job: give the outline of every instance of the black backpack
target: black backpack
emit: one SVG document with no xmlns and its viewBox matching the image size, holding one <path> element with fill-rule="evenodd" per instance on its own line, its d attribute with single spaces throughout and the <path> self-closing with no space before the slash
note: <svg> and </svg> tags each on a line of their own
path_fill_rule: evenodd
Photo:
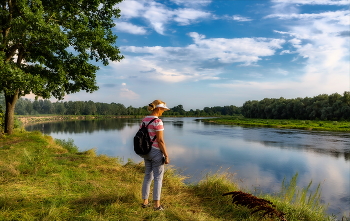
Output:
<svg viewBox="0 0 350 221">
<path fill-rule="evenodd" d="M 148 125 L 152 123 L 157 118 L 153 118 L 147 125 L 146 127 L 145 122 L 143 122 L 141 127 L 138 131 L 134 137 L 134 149 L 135 153 L 141 155 L 145 155 L 149 153 L 152 147 L 152 145 L 154 141 L 156 138 L 156 136 L 154 136 L 153 140 L 151 140 L 147 129 Z"/>
</svg>

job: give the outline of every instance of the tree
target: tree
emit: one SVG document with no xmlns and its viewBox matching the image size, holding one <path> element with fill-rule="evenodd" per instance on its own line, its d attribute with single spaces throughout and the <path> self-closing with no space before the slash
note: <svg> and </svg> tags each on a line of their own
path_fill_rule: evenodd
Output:
<svg viewBox="0 0 350 221">
<path fill-rule="evenodd" d="M 16 114 L 23 115 L 27 114 L 26 109 L 26 105 L 25 100 L 21 99 L 19 99 L 16 105 L 15 110 Z"/>
<path fill-rule="evenodd" d="M 58 114 L 63 115 L 66 111 L 66 109 L 63 103 L 64 102 L 58 102 L 54 103 L 54 105 L 55 113 Z"/>
<path fill-rule="evenodd" d="M 172 113 L 173 111 L 175 115 L 177 113 L 180 115 L 185 115 L 186 112 L 185 111 L 183 108 L 183 105 L 178 105 L 172 108 L 171 109 Z"/>
<path fill-rule="evenodd" d="M 112 114 L 117 115 L 122 115 L 126 113 L 126 108 L 123 104 L 119 103 L 113 103 L 115 102 L 111 103 L 112 110 Z"/>
<path fill-rule="evenodd" d="M 5 133 L 11 134 L 13 130 L 15 105 L 19 97 L 31 93 L 44 98 L 54 97 L 60 100 L 67 94 L 75 93 L 81 90 L 92 92 L 98 89 L 95 72 L 100 68 L 90 62 L 100 62 L 104 65 L 108 65 L 110 61 L 120 61 L 123 57 L 115 44 L 117 37 L 112 32 L 112 27 L 115 25 L 113 19 L 120 17 L 120 11 L 115 5 L 123 0 L 81 0 L 77 1 L 67 0 L 2 0 L 0 6 L 0 92 L 4 92 L 6 105 L 5 118 Z"/>
<path fill-rule="evenodd" d="M 42 111 L 42 113 L 47 114 L 52 114 L 54 112 L 54 108 L 50 100 L 43 100 Z"/>
<path fill-rule="evenodd" d="M 37 100 L 36 99 L 33 103 L 33 110 L 38 114 L 42 113 L 41 112 L 41 109 L 42 107 L 39 101 Z"/>
</svg>

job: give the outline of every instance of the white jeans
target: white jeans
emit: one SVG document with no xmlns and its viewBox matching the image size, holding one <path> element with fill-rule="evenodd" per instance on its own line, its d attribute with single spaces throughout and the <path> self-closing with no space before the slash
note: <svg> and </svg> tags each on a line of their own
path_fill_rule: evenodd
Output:
<svg viewBox="0 0 350 221">
<path fill-rule="evenodd" d="M 142 188 L 142 199 L 148 199 L 150 192 L 150 188 L 152 180 L 154 180 L 153 195 L 153 200 L 160 200 L 162 184 L 164 172 L 164 157 L 162 152 L 157 148 L 152 148 L 150 152 L 146 155 L 141 155 L 144 159 L 145 165 L 145 174 L 143 183 Z"/>
</svg>

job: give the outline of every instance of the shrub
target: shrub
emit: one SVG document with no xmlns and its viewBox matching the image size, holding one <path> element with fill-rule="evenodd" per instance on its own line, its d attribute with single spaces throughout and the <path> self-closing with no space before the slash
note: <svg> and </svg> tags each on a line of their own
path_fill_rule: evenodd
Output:
<svg viewBox="0 0 350 221">
<path fill-rule="evenodd" d="M 78 151 L 78 147 L 74 144 L 74 140 L 70 138 L 69 137 L 67 141 L 63 139 L 55 139 L 55 142 L 64 148 L 68 150 L 68 152 L 73 153 L 77 153 Z"/>
</svg>

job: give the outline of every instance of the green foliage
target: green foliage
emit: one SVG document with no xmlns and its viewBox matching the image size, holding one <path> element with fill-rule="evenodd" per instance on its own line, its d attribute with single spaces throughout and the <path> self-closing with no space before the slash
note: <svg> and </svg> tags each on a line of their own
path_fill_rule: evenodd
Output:
<svg viewBox="0 0 350 221">
<path fill-rule="evenodd" d="M 282 188 L 280 193 L 278 194 L 282 201 L 289 204 L 293 205 L 294 209 L 288 208 L 290 209 L 284 209 L 291 219 L 301 219 L 300 215 L 307 211 L 311 212 L 308 215 L 307 220 L 310 219 L 324 216 L 327 207 L 323 204 L 321 204 L 321 195 L 320 191 L 321 185 L 317 185 L 316 189 L 311 191 L 312 181 L 310 181 L 307 187 L 303 188 L 299 188 L 297 185 L 298 177 L 298 173 L 291 178 L 289 183 L 284 179 L 282 183 Z M 330 216 L 327 220 L 333 220 Z M 282 203 L 281 207 L 286 207 Z M 317 218 L 321 220 L 323 218 Z"/>
<path fill-rule="evenodd" d="M 64 139 L 55 139 L 55 142 L 59 145 L 68 150 L 69 153 L 77 153 L 78 151 L 78 147 L 74 144 L 74 140 L 70 138 L 69 137 L 67 141 Z"/>
<path fill-rule="evenodd" d="M 290 99 L 286 99 L 282 97 L 278 99 L 270 98 L 266 98 L 260 101 L 255 100 L 251 101 L 250 100 L 245 102 L 242 107 L 242 112 L 243 116 L 250 118 L 273 119 L 289 119 L 312 120 L 350 120 L 350 91 L 345 91 L 342 95 L 335 93 L 330 95 L 324 94 L 319 95 L 312 98 L 307 97 L 303 98 Z"/>
<path fill-rule="evenodd" d="M 0 90 L 7 94 L 15 94 L 18 90 L 22 95 L 32 92 L 37 95 L 46 98 L 53 96 L 60 99 L 67 93 L 73 93 L 82 89 L 91 92 L 97 89 L 94 72 L 98 71 L 98 67 L 89 63 L 91 60 L 100 61 L 106 66 L 109 60 L 118 61 L 124 57 L 119 55 L 120 51 L 115 45 L 117 36 L 113 35 L 111 29 L 115 25 L 113 19 L 120 17 L 120 10 L 114 6 L 122 0 L 90 1 L 27 1 L 23 0 L 13 1 L 5 0 L 1 6 L 0 11 L 0 29 L 4 31 L 0 37 L 0 77 L 7 83 L 0 86 Z"/>
<path fill-rule="evenodd" d="M 28 99 L 24 99 L 20 98 L 17 102 L 15 109 L 15 113 L 19 115 L 53 114 L 60 115 L 125 115 L 144 116 L 150 114 L 147 110 L 147 106 L 136 108 L 131 106 L 127 107 L 120 103 L 105 103 L 89 101 L 68 101 L 62 102 L 62 101 L 51 103 L 51 100 L 38 100 L 32 101 Z M 204 110 L 200 110 L 192 111 L 194 110 L 186 111 L 184 110 L 182 105 L 178 105 L 163 113 L 164 116 L 214 116 L 231 115 L 240 114 L 240 108 L 232 105 L 228 106 L 220 107 L 205 107 Z"/>
<path fill-rule="evenodd" d="M 75 93 L 81 90 L 92 92 L 97 90 L 96 79 L 96 73 L 99 67 L 91 62 L 99 62 L 106 66 L 111 61 L 119 61 L 123 58 L 116 44 L 117 37 L 112 33 L 112 29 L 115 24 L 113 19 L 120 17 L 120 10 L 115 6 L 123 0 L 105 0 L 85 1 L 55 0 L 48 1 L 40 0 L 3 0 L 0 6 L 0 78 L 2 82 L 0 86 L 0 92 L 4 92 L 8 106 L 15 106 L 17 99 L 21 96 L 31 93 L 44 98 L 54 97 L 61 100 L 66 94 Z M 13 109 L 7 108 L 10 113 L 6 113 L 5 117 L 6 125 L 5 132 L 12 133 L 13 123 L 12 118 Z"/>
<path fill-rule="evenodd" d="M 288 119 L 293 120 L 298 119 L 303 120 L 304 124 L 310 124 L 310 120 L 331 120 L 335 122 L 342 120 L 350 120 L 350 93 L 345 91 L 343 96 L 336 93 L 331 95 L 320 95 L 313 98 L 308 98 L 286 99 L 282 98 L 278 99 L 270 99 L 266 98 L 261 101 L 248 101 L 244 103 L 243 107 L 237 107 L 233 105 L 227 106 L 204 107 L 203 110 L 198 109 L 194 110 L 186 111 L 182 105 L 175 106 L 168 111 L 164 112 L 163 116 L 189 116 L 193 117 L 206 116 L 240 116 L 242 112 L 245 117 L 267 119 Z M 109 103 L 111 104 L 89 101 L 77 101 L 59 102 L 51 103 L 50 100 L 39 100 L 33 101 L 26 99 L 19 99 L 17 103 L 15 112 L 21 115 L 44 114 L 73 115 L 126 115 L 143 116 L 148 114 L 147 106 L 136 108 L 131 106 L 127 107 L 119 103 Z M 280 125 L 288 125 L 292 122 L 285 120 L 280 121 Z M 325 125 L 317 125 L 322 128 Z M 265 124 L 270 124 L 267 120 Z M 322 99 L 323 103 L 318 100 Z"/>
</svg>

